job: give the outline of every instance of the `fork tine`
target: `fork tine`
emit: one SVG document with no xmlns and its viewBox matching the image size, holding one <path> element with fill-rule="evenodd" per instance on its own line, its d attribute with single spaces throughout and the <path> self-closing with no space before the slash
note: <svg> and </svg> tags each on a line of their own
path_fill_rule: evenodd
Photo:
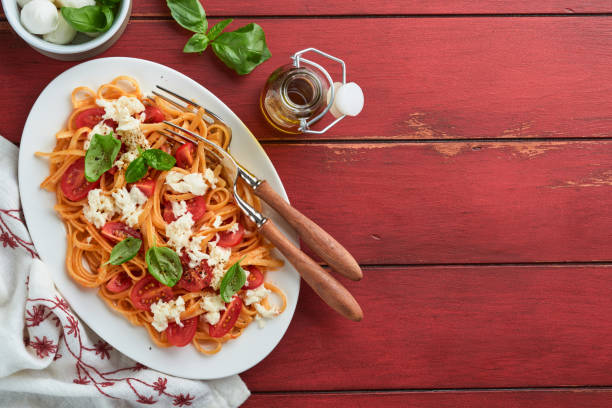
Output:
<svg viewBox="0 0 612 408">
<path fill-rule="evenodd" d="M 164 131 L 158 131 L 158 132 L 167 138 L 172 140 L 178 143 L 183 144 L 186 142 L 184 140 Z"/>
<path fill-rule="evenodd" d="M 180 130 L 204 142 L 205 145 L 217 148 L 220 148 L 214 144 L 214 143 L 190 131 L 172 123 L 164 120 L 164 123 L 175 128 Z M 172 135 L 177 136 L 184 139 L 197 144 L 197 142 L 190 138 L 171 129 L 166 128 L 165 131 Z M 222 159 L 216 152 L 209 147 L 207 151 L 217 158 L 220 162 Z M 176 140 L 173 136 L 172 139 Z"/>
<path fill-rule="evenodd" d="M 167 102 L 178 108 L 183 111 L 188 111 L 188 108 L 185 106 L 178 103 L 164 95 L 154 90 L 152 93 Z"/>
<path fill-rule="evenodd" d="M 218 115 L 211 111 L 207 109 L 202 107 L 196 103 L 170 90 L 159 85 L 156 85 L 156 87 L 167 93 L 188 104 L 194 106 L 198 108 L 202 108 L 206 113 L 222 123 L 224 123 L 224 122 Z"/>
</svg>

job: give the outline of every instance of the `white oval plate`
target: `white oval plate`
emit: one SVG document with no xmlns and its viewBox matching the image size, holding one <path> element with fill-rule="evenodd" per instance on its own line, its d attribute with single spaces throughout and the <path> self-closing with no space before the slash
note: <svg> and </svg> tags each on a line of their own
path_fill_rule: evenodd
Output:
<svg viewBox="0 0 612 408">
<path fill-rule="evenodd" d="M 55 133 L 64 127 L 71 110 L 70 95 L 76 86 L 87 86 L 94 89 L 120 75 L 130 75 L 138 80 L 145 96 L 158 84 L 196 101 L 216 113 L 233 129 L 231 152 L 237 160 L 261 179 L 266 179 L 277 192 L 287 200 L 286 193 L 276 171 L 263 149 L 247 128 L 231 110 L 212 93 L 188 77 L 166 66 L 140 59 L 118 57 L 92 60 L 73 67 L 55 78 L 43 91 L 31 109 L 23 131 L 19 160 L 19 185 L 24 214 L 32 239 L 43 262 L 48 266 L 56 286 L 82 320 L 107 342 L 127 356 L 147 366 L 164 373 L 192 379 L 215 379 L 243 372 L 263 360 L 279 342 L 287 329 L 294 313 L 299 292 L 300 278 L 294 268 L 286 262 L 284 268 L 268 273 L 267 279 L 280 287 L 287 296 L 288 304 L 285 312 L 273 319 L 267 320 L 264 329 L 252 323 L 239 338 L 226 343 L 220 352 L 211 356 L 201 354 L 192 346 L 180 348 L 159 348 L 151 341 L 144 327 L 131 325 L 126 319 L 109 308 L 97 295 L 95 290 L 83 288 L 71 280 L 65 270 L 66 237 L 65 228 L 53 209 L 55 202 L 54 194 L 40 189 L 39 184 L 48 174 L 48 160 L 34 157 L 35 151 L 51 151 L 55 144 Z M 294 243 L 299 244 L 295 233 L 267 207 L 264 211 Z"/>
</svg>

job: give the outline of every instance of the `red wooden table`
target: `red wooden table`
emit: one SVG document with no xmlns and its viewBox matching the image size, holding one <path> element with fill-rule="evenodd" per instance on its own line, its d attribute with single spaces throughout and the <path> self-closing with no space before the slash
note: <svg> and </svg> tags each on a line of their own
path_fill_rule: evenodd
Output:
<svg viewBox="0 0 612 408">
<path fill-rule="evenodd" d="M 541 1 L 429 1 L 259 0 L 254 2 L 208 1 L 204 5 L 213 23 L 226 16 L 238 16 L 237 24 L 254 21 L 264 27 L 273 57 L 248 76 L 239 78 L 206 52 L 202 57 L 180 52 L 189 34 L 172 21 L 162 0 L 136 0 L 131 22 L 121 40 L 102 56 L 129 56 L 157 61 L 185 73 L 222 98 L 257 135 L 278 170 L 293 203 L 343 242 L 362 265 L 366 276 L 360 283 L 344 281 L 362 305 L 366 316 L 358 325 L 331 313 L 304 284 L 294 319 L 284 339 L 269 357 L 242 376 L 253 393 L 246 407 L 360 406 L 403 407 L 607 407 L 612 406 L 612 96 L 612 4 L 608 1 L 549 0 Z M 346 59 L 350 78 L 365 89 L 366 106 L 360 117 L 344 121 L 325 136 L 287 136 L 271 131 L 258 111 L 257 97 L 267 75 L 294 52 L 311 45 Z M 48 81 L 74 64 L 49 60 L 30 49 L 0 20 L 1 134 L 18 143 L 29 108 Z"/>
</svg>

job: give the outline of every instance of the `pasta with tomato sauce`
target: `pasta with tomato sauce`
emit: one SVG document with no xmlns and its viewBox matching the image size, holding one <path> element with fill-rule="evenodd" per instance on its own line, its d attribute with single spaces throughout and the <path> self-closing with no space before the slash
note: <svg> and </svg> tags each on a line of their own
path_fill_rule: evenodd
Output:
<svg viewBox="0 0 612 408">
<path fill-rule="evenodd" d="M 135 325 L 143 326 L 159 347 L 192 345 L 202 353 L 213 354 L 221 350 L 223 343 L 240 336 L 248 325 L 283 312 L 287 303 L 283 291 L 264 279 L 268 272 L 283 265 L 272 253 L 272 246 L 263 239 L 253 222 L 243 215 L 234 200 L 229 179 L 222 166 L 207 154 L 202 143 L 181 142 L 165 137 L 163 120 L 170 121 L 200 135 L 226 149 L 230 140 L 230 130 L 223 124 L 205 122 L 202 110 L 184 111 L 157 97 L 144 97 L 136 80 L 123 75 L 95 90 L 85 87 L 74 88 L 71 98 L 73 109 L 65 128 L 56 134 L 56 145 L 51 153 L 36 153 L 49 159 L 50 173 L 40 186 L 55 193 L 57 202 L 55 209 L 65 224 L 67 235 L 66 268 L 71 278 L 84 287 L 97 288 L 99 296 L 111 307 Z M 238 193 L 256 209 L 261 210 L 260 201 L 244 183 L 238 183 Z M 223 285 L 231 272 L 246 279 L 243 287 L 233 288 Z M 281 301 L 275 307 L 270 300 L 273 294 Z M 98 168 L 111 155 L 112 159 L 106 167 Z"/>
</svg>

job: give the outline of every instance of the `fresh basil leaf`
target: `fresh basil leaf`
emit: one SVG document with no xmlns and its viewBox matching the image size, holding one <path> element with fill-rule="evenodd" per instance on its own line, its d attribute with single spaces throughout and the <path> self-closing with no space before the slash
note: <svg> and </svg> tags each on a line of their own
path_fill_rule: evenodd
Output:
<svg viewBox="0 0 612 408">
<path fill-rule="evenodd" d="M 85 156 L 85 177 L 87 181 L 94 182 L 98 180 L 102 174 L 111 168 L 119 152 L 122 142 L 114 137 L 112 131 L 109 134 L 105 135 L 94 134 L 92 138 L 88 149 Z"/>
<path fill-rule="evenodd" d="M 199 0 L 167 0 L 167 4 L 171 12 L 172 17 L 183 27 L 191 31 L 198 33 L 205 33 L 207 29 L 207 22 L 205 12 Z"/>
<path fill-rule="evenodd" d="M 102 32 L 106 31 L 111 27 L 114 17 L 112 10 L 107 6 L 93 5 L 78 8 L 68 7 L 62 7 L 61 10 L 62 15 L 67 22 L 77 31 L 84 32 Z"/>
<path fill-rule="evenodd" d="M 239 291 L 244 285 L 246 281 L 246 274 L 244 270 L 240 265 L 240 263 L 244 258 L 244 257 L 235 263 L 228 269 L 223 278 L 220 285 L 220 294 L 222 299 L 225 303 L 229 303 L 233 295 Z"/>
<path fill-rule="evenodd" d="M 195 33 L 188 41 L 185 45 L 183 51 L 185 53 L 191 53 L 204 51 L 207 48 L 209 41 L 208 37 L 202 33 Z"/>
<path fill-rule="evenodd" d="M 162 284 L 171 287 L 175 285 L 181 278 L 183 271 L 180 259 L 176 252 L 166 247 L 151 247 L 146 253 L 145 258 L 148 268 L 149 273 Z"/>
<path fill-rule="evenodd" d="M 104 264 L 120 265 L 130 260 L 135 257 L 140 249 L 142 242 L 140 239 L 132 237 L 128 237 L 123 240 L 114 246 L 111 252 L 109 260 Z"/>
<path fill-rule="evenodd" d="M 159 149 L 147 149 L 142 155 L 147 164 L 151 167 L 158 170 L 169 170 L 173 168 L 177 160 L 171 155 Z"/>
<path fill-rule="evenodd" d="M 211 28 L 207 34 L 208 39 L 210 42 L 214 41 L 231 22 L 233 22 L 233 19 L 229 18 L 221 21 L 216 24 Z"/>
<path fill-rule="evenodd" d="M 271 57 L 271 54 L 266 44 L 265 35 L 262 28 L 258 24 L 250 23 L 243 27 L 231 32 L 224 32 L 213 42 L 211 46 L 215 54 L 229 67 L 236 71 L 238 74 L 243 75 L 250 73 L 253 69 Z"/>
<path fill-rule="evenodd" d="M 132 161 L 128 166 L 125 173 L 125 179 L 127 183 L 132 183 L 137 181 L 144 177 L 147 173 L 148 167 L 143 156 L 142 155 Z"/>
</svg>

